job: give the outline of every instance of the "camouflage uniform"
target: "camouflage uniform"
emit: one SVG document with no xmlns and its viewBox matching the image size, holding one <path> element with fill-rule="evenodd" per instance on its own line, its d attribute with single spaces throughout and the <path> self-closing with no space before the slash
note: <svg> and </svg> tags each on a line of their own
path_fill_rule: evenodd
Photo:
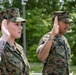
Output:
<svg viewBox="0 0 76 75">
<path fill-rule="evenodd" d="M 19 45 L 20 44 L 15 43 L 15 47 L 11 47 L 8 42 L 7 44 L 6 42 L 6 44 L 3 51 L 1 55 L 1 59 L 2 57 L 0 64 L 0 75 L 29 75 L 29 64 L 25 56 L 23 48 Z"/>
<path fill-rule="evenodd" d="M 43 71 L 43 75 L 69 75 L 70 60 L 70 54 L 71 52 L 70 47 L 65 37 L 64 36 L 60 36 L 56 35 L 52 41 L 53 41 L 52 44 L 52 45 L 49 52 L 48 57 L 45 59 L 44 64 Z M 53 17 L 53 23 L 56 16 L 58 17 L 58 20 L 60 20 L 64 22 L 69 23 L 73 21 L 70 19 L 69 20 L 69 15 L 68 11 L 57 11 L 52 14 L 54 14 Z M 42 44 L 46 43 L 47 39 L 49 39 L 50 35 L 48 32 L 46 35 L 44 35 L 40 41 L 38 46 L 42 45 Z M 37 50 L 37 52 L 41 51 L 39 50 L 41 49 Z"/>
<path fill-rule="evenodd" d="M 52 44 L 51 49 L 47 58 L 44 62 L 43 73 L 43 75 L 69 75 L 69 68 L 70 62 L 69 64 L 70 60 L 69 62 L 70 58 L 70 51 L 71 51 L 66 39 L 64 36 L 60 36 L 56 35 L 54 39 Z M 42 39 L 40 41 L 39 45 L 43 44 L 49 37 L 49 33 L 45 35 L 44 35 Z"/>
<path fill-rule="evenodd" d="M 0 37 L 0 75 L 29 75 L 29 64 L 26 57 L 25 56 L 23 48 L 18 44 L 16 42 L 14 47 L 11 47 L 9 43 L 2 40 L 1 39 Z M 0 25 L 1 23 L 4 19 L 5 19 L 12 22 L 25 22 L 26 20 L 20 17 L 19 10 L 18 8 L 10 8 L 12 9 L 7 9 L 2 11 L 1 13 L 0 11 Z"/>
</svg>

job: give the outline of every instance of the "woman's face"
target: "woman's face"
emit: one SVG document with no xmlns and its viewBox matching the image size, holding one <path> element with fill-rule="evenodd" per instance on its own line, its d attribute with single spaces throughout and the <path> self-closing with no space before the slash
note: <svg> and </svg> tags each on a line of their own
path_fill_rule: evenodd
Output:
<svg viewBox="0 0 76 75">
<path fill-rule="evenodd" d="M 8 22 L 8 26 L 7 24 L 8 31 L 9 31 L 11 36 L 10 37 L 14 39 L 22 37 L 21 36 L 22 29 L 21 22 Z"/>
</svg>

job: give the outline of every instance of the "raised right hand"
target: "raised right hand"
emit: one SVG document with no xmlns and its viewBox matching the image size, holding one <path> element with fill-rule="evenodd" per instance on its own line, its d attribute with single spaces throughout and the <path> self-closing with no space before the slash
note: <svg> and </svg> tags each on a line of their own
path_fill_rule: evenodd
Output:
<svg viewBox="0 0 76 75">
<path fill-rule="evenodd" d="M 54 35 L 58 34 L 59 32 L 59 28 L 58 21 L 58 17 L 56 15 L 54 22 L 53 28 L 51 33 Z"/>
<path fill-rule="evenodd" d="M 7 20 L 4 19 L 2 22 L 1 28 L 2 36 L 1 38 L 5 41 L 7 41 L 10 36 L 10 34 L 7 28 Z"/>
</svg>

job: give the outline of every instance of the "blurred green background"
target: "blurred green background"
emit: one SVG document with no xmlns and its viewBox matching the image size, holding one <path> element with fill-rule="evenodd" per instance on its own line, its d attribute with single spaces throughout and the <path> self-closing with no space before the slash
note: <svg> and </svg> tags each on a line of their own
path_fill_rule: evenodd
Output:
<svg viewBox="0 0 76 75">
<path fill-rule="evenodd" d="M 71 71 L 74 71 L 75 73 L 75 75 L 76 75 L 76 0 L 29 0 L 26 2 L 25 9 L 26 9 L 25 13 L 27 21 L 26 24 L 25 28 L 26 32 L 26 55 L 31 66 L 30 71 L 39 72 L 41 72 L 42 68 L 42 62 L 38 60 L 40 59 L 37 58 L 36 50 L 40 39 L 43 35 L 51 30 L 53 25 L 52 20 L 53 14 L 51 14 L 55 11 L 63 10 L 64 11 L 69 11 L 70 15 L 70 17 L 73 21 L 73 23 L 69 24 L 69 28 L 66 34 L 65 35 L 68 40 L 69 43 L 71 48 Z M 23 14 L 22 10 L 23 6 L 22 4 L 22 0 L 0 0 L 0 11 L 4 9 L 13 8 L 11 7 L 16 7 L 20 9 L 21 16 L 23 15 L 22 12 Z M 22 37 L 20 39 L 16 40 L 17 42 L 23 46 L 23 34 L 22 32 Z"/>
</svg>

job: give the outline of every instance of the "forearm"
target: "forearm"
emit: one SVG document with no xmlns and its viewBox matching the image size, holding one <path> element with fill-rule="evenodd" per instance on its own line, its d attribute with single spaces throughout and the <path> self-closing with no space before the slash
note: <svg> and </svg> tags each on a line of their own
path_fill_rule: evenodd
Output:
<svg viewBox="0 0 76 75">
<path fill-rule="evenodd" d="M 37 53 L 40 60 L 44 61 L 48 56 L 50 50 L 52 45 L 53 40 L 49 39 L 51 40 L 48 39 L 45 43 L 38 47 Z M 59 28 L 57 15 L 55 18 L 53 27 L 50 33 L 50 37 L 49 38 L 51 37 L 53 39 L 55 35 L 59 33 Z"/>
<path fill-rule="evenodd" d="M 0 51 L 1 53 L 8 39 L 7 37 L 3 36 L 0 38 Z"/>
<path fill-rule="evenodd" d="M 51 36 L 49 36 L 49 37 L 44 44 L 39 46 L 37 50 L 38 58 L 42 61 L 44 61 L 47 57 L 51 48 L 52 42 L 54 37 L 55 36 L 51 34 Z"/>
<path fill-rule="evenodd" d="M 1 60 L 1 55 L 5 46 L 6 43 L 8 39 L 4 36 L 3 35 L 0 39 L 0 62 Z"/>
<path fill-rule="evenodd" d="M 0 62 L 1 60 L 1 55 L 3 51 L 4 47 L 6 43 L 4 40 L 0 39 Z"/>
<path fill-rule="evenodd" d="M 0 53 L 1 53 L 6 43 L 5 41 L 0 39 Z"/>
</svg>

